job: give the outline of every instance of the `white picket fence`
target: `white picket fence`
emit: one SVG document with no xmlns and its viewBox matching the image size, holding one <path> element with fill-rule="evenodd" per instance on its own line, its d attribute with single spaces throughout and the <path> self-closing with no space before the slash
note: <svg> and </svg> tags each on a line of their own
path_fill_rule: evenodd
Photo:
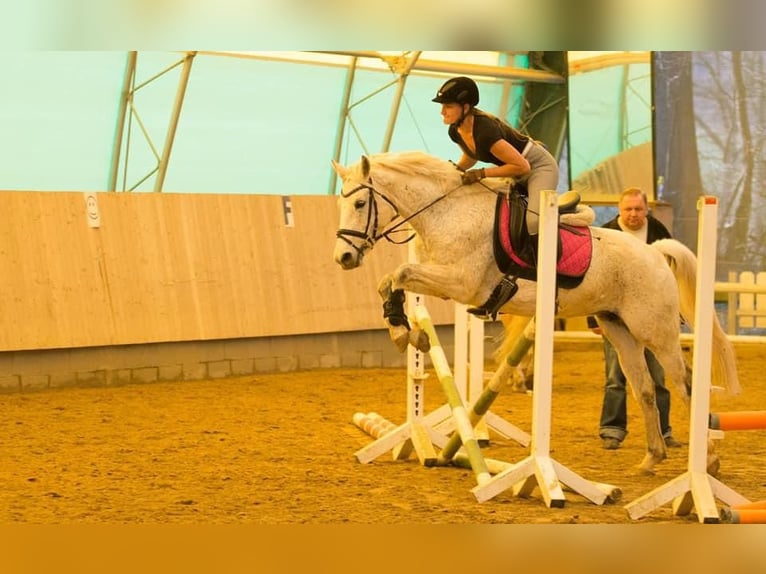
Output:
<svg viewBox="0 0 766 574">
<path fill-rule="evenodd" d="M 727 330 L 729 334 L 734 335 L 745 329 L 766 329 L 766 271 L 755 272 L 749 271 L 738 273 L 732 271 L 729 274 L 727 283 L 715 283 L 716 292 L 728 292 L 728 311 Z"/>
</svg>

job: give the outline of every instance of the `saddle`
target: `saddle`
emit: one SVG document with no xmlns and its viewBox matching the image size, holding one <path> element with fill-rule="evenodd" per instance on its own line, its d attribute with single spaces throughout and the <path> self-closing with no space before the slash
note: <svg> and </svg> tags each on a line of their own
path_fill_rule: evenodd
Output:
<svg viewBox="0 0 766 574">
<path fill-rule="evenodd" d="M 508 194 L 498 194 L 496 205 L 493 239 L 494 256 L 498 267 L 504 276 L 482 307 L 468 309 L 473 314 L 494 320 L 500 308 L 518 291 L 517 278 L 537 281 L 537 238 L 530 237 L 526 225 L 527 196 L 515 185 Z M 593 221 L 576 215 L 585 210 L 592 212 L 589 207 L 579 206 L 579 193 L 567 192 L 561 196 L 559 203 L 559 229 L 557 259 L 557 286 L 566 289 L 573 289 L 581 283 L 590 265 L 592 252 L 592 241 L 588 225 Z M 570 217 L 579 223 L 573 225 L 561 222 L 562 216 L 566 219 Z"/>
</svg>

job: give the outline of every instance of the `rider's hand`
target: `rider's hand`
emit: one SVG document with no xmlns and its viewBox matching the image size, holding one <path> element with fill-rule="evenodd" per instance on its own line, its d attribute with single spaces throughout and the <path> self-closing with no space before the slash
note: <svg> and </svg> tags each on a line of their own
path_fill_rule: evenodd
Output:
<svg viewBox="0 0 766 574">
<path fill-rule="evenodd" d="M 462 176 L 462 181 L 463 185 L 467 185 L 475 183 L 479 181 L 485 177 L 485 172 L 484 167 L 480 169 L 471 169 L 466 171 Z"/>
</svg>

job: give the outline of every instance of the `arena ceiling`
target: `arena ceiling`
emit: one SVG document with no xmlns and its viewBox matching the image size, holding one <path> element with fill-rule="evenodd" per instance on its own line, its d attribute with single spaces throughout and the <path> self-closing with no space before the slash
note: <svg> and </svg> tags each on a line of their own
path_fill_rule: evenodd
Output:
<svg viewBox="0 0 766 574">
<path fill-rule="evenodd" d="M 189 51 L 179 53 L 178 61 L 140 84 L 136 84 L 136 65 L 140 56 L 139 52 L 128 53 L 118 114 L 109 179 L 109 190 L 116 191 L 118 172 L 126 166 L 121 166 L 122 148 L 126 123 L 137 114 L 133 96 L 136 91 L 171 69 L 181 67 L 174 103 L 171 108 L 165 140 L 161 145 L 148 141 L 158 160 L 140 182 L 155 176 L 154 191 L 162 191 L 171 156 L 176 130 L 181 116 L 186 89 L 193 70 L 194 58 L 235 58 L 259 60 L 274 60 L 290 63 L 341 67 L 346 69 L 342 112 L 339 117 L 335 139 L 335 159 L 339 158 L 349 110 L 352 105 L 351 96 L 356 71 L 361 69 L 387 71 L 393 73 L 391 83 L 394 87 L 389 116 L 386 121 L 386 134 L 381 151 L 387 151 L 396 123 L 400 104 L 408 77 L 413 74 L 444 75 L 466 75 L 507 84 L 522 81 L 525 85 L 560 86 L 566 83 L 566 76 L 541 64 L 540 52 L 444 51 L 252 51 Z M 570 75 L 618 65 L 649 61 L 650 52 L 567 52 L 567 58 Z M 505 89 L 503 97 L 507 99 L 509 90 Z M 149 139 L 145 129 L 144 136 Z"/>
</svg>

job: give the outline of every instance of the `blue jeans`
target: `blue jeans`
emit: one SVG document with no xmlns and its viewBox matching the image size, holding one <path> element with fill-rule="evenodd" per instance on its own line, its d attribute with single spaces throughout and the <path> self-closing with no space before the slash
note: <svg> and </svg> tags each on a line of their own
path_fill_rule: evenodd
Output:
<svg viewBox="0 0 766 574">
<path fill-rule="evenodd" d="M 604 337 L 604 350 L 606 373 L 606 382 L 601 414 L 599 437 L 604 438 L 613 438 L 622 441 L 628 433 L 627 428 L 626 379 L 619 364 L 617 352 L 611 343 Z M 645 349 L 645 357 L 650 374 L 655 386 L 656 403 L 659 412 L 660 426 L 663 437 L 667 438 L 673 433 L 669 422 L 670 404 L 670 394 L 664 383 L 664 370 L 651 352 Z"/>
</svg>

